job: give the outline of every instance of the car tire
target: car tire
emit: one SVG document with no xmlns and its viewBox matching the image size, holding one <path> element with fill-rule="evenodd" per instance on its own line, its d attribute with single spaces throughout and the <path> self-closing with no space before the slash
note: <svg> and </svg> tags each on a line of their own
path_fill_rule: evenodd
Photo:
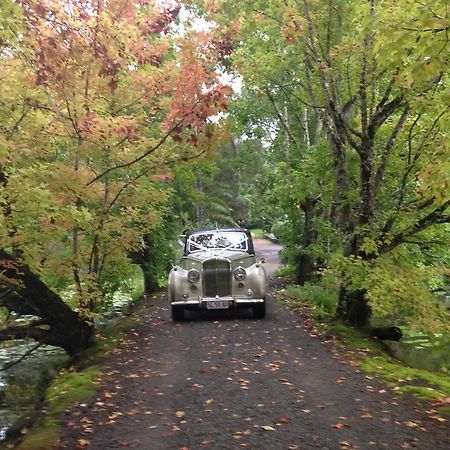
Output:
<svg viewBox="0 0 450 450">
<path fill-rule="evenodd" d="M 257 319 L 261 319 L 265 317 L 266 313 L 266 303 L 265 301 L 262 303 L 260 303 L 253 307 L 253 317 Z"/>
<path fill-rule="evenodd" d="M 183 321 L 184 319 L 184 309 L 181 307 L 176 306 L 172 306 L 171 308 L 171 312 L 172 320 L 175 321 Z"/>
</svg>

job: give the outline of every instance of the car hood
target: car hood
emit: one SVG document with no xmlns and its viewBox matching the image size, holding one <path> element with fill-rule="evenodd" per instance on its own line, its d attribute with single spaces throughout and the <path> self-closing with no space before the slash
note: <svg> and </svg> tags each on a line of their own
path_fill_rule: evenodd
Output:
<svg viewBox="0 0 450 450">
<path fill-rule="evenodd" d="M 238 251 L 234 250 L 217 250 L 213 249 L 209 251 L 203 251 L 199 252 L 191 253 L 183 259 L 198 261 L 198 262 L 202 262 L 209 259 L 215 258 L 232 260 L 237 260 L 250 257 L 250 255 L 246 252 Z"/>
</svg>

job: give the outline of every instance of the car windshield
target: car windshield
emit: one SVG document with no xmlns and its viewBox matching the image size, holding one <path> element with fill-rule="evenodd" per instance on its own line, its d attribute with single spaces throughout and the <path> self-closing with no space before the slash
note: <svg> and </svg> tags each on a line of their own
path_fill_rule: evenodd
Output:
<svg viewBox="0 0 450 450">
<path fill-rule="evenodd" d="M 213 249 L 222 249 L 233 250 L 248 251 L 248 240 L 247 235 L 243 232 L 207 231 L 209 232 L 203 232 L 190 235 L 187 242 L 187 249 L 188 253 L 197 251 L 201 251 Z"/>
</svg>

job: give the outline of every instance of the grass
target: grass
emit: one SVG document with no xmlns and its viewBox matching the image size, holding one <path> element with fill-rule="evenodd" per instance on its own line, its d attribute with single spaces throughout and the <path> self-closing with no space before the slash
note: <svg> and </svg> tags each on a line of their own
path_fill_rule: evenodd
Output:
<svg viewBox="0 0 450 450">
<path fill-rule="evenodd" d="M 294 282 L 295 276 L 295 267 L 291 265 L 285 265 L 287 266 L 282 266 L 276 269 L 274 272 L 273 276 L 276 277 L 280 277 L 284 279 L 287 283 Z"/>
<path fill-rule="evenodd" d="M 278 291 L 278 298 L 290 307 L 294 309 L 301 309 L 307 307 L 311 312 L 313 316 L 320 319 L 324 317 L 330 317 L 334 315 L 337 303 L 337 294 L 328 290 L 321 286 L 309 283 L 307 283 L 303 286 L 291 285 L 282 290 Z"/>
<path fill-rule="evenodd" d="M 261 229 L 250 229 L 252 237 L 262 237 L 264 235 L 264 231 Z"/>
</svg>

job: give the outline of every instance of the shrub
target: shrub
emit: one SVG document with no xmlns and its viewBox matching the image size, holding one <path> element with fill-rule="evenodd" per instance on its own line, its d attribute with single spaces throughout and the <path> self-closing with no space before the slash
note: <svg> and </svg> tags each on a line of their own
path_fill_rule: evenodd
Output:
<svg viewBox="0 0 450 450">
<path fill-rule="evenodd" d="M 290 297 L 294 297 L 314 307 L 323 313 L 330 314 L 334 314 L 337 304 L 337 292 L 331 291 L 318 284 L 305 283 L 305 286 L 289 286 L 287 289 L 287 295 Z"/>
</svg>

